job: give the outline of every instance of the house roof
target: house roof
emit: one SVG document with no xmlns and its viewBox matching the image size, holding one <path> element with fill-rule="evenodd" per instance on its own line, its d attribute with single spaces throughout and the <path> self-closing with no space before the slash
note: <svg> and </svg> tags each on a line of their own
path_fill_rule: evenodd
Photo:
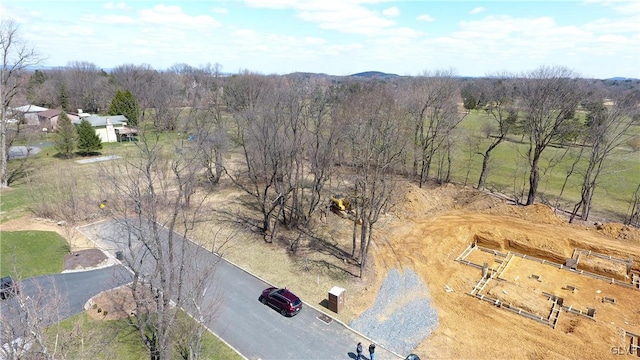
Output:
<svg viewBox="0 0 640 360">
<path fill-rule="evenodd" d="M 47 108 L 42 107 L 34 105 L 28 104 L 26 105 L 14 108 L 13 110 L 25 113 L 36 113 L 48 110 L 48 108 Z"/>
<path fill-rule="evenodd" d="M 42 117 L 45 118 L 50 119 L 54 117 L 59 115 L 61 112 L 61 110 L 54 109 L 50 109 L 37 113 L 38 117 Z"/>
<path fill-rule="evenodd" d="M 90 122 L 93 127 L 107 126 L 107 122 L 113 125 L 127 125 L 128 119 L 123 115 L 113 115 L 105 116 L 91 115 L 83 118 Z M 78 124 L 81 122 L 81 118 L 73 122 Z"/>
</svg>

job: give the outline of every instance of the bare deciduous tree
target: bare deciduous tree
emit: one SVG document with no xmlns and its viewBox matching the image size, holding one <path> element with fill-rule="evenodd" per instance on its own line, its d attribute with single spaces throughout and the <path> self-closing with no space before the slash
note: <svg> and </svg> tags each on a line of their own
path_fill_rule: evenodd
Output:
<svg viewBox="0 0 640 360">
<path fill-rule="evenodd" d="M 50 348 L 46 333 L 48 327 L 59 322 L 63 317 L 62 312 L 67 305 L 56 288 L 53 280 L 44 278 L 39 282 L 32 278 L 19 282 L 20 292 L 2 301 L 2 318 L 1 325 L 0 354 L 3 359 L 23 359 L 30 358 L 54 359 L 54 349 Z"/>
<path fill-rule="evenodd" d="M 205 255 L 207 250 L 188 241 L 188 236 L 199 222 L 204 221 L 202 207 L 209 193 L 205 188 L 202 192 L 195 192 L 200 168 L 197 152 L 181 149 L 180 142 L 165 150 L 157 136 L 149 138 L 143 132 L 137 145 L 141 156 L 130 158 L 105 171 L 110 186 L 105 188 L 111 211 L 120 226 L 112 241 L 122 249 L 124 261 L 134 274 L 130 289 L 136 306 L 131 323 L 137 330 L 152 359 L 169 359 L 175 350 L 174 343 L 179 330 L 180 308 L 192 313 L 200 308 L 210 313 L 217 307 L 212 303 L 202 303 L 213 285 L 211 276 L 217 262 L 211 263 Z M 201 336 L 203 332 L 194 332 L 192 336 Z M 197 346 L 191 346 L 192 351 L 197 351 Z"/>
<path fill-rule="evenodd" d="M 285 121 L 282 85 L 277 79 L 246 73 L 235 78 L 225 88 L 225 92 L 229 91 L 228 103 L 234 108 L 234 118 L 236 122 L 237 140 L 242 148 L 245 159 L 246 170 L 236 175 L 230 174 L 233 181 L 255 198 L 262 217 L 262 224 L 260 228 L 265 237 L 265 241 L 269 242 L 273 241 L 272 226 L 272 217 L 277 220 L 280 216 L 275 210 L 281 211 L 291 191 L 290 181 L 289 177 L 292 173 L 288 167 L 291 163 L 287 162 L 293 143 L 288 137 L 290 132 Z"/>
<path fill-rule="evenodd" d="M 130 90 L 138 102 L 140 114 L 138 114 L 139 124 L 143 123 L 148 110 L 152 105 L 153 91 L 152 86 L 155 80 L 159 75 L 150 65 L 146 64 L 137 65 L 129 64 L 124 64 L 113 68 L 110 72 L 110 76 L 115 84 L 115 88 L 111 89 L 111 94 L 115 94 L 118 89 L 125 90 Z"/>
<path fill-rule="evenodd" d="M 114 95 L 106 91 L 108 88 L 108 76 L 104 71 L 94 64 L 89 62 L 70 62 L 63 72 L 64 81 L 69 97 L 69 108 L 71 112 L 77 109 L 84 109 L 82 111 L 96 113 L 108 109 L 108 105 Z"/>
<path fill-rule="evenodd" d="M 160 131 L 173 131 L 177 129 L 179 117 L 185 105 L 184 98 L 184 93 L 180 86 L 180 78 L 179 69 L 172 67 L 169 71 L 161 73 L 157 73 L 150 88 L 151 92 L 149 107 L 153 108 L 153 120 L 154 128 Z"/>
<path fill-rule="evenodd" d="M 206 177 L 211 185 L 217 185 L 225 171 L 224 156 L 229 148 L 229 119 L 224 110 L 223 85 L 220 72 L 222 67 L 218 64 L 210 65 L 200 68 L 184 68 L 184 76 L 187 80 L 185 92 L 189 103 L 189 108 L 185 123 L 185 134 L 189 134 L 186 139 L 198 148 L 201 155 L 201 162 L 205 170 Z"/>
<path fill-rule="evenodd" d="M 427 73 L 413 81 L 407 95 L 406 110 L 413 121 L 414 127 L 414 148 L 413 175 L 419 177 L 419 186 L 422 187 L 428 177 L 435 154 L 445 146 L 454 128 L 462 121 L 464 114 L 460 114 L 457 103 L 459 98 L 458 84 L 452 71 L 439 71 L 432 75 Z"/>
<path fill-rule="evenodd" d="M 517 85 L 524 114 L 523 124 L 529 139 L 529 150 L 528 155 L 530 171 L 529 176 L 529 188 L 526 205 L 530 205 L 535 202 L 540 180 L 540 160 L 545 149 L 554 141 L 562 142 L 567 133 L 575 130 L 569 124 L 573 122 L 575 111 L 582 96 L 576 79 L 577 75 L 572 71 L 563 67 L 549 67 L 543 66 L 524 75 Z"/>
<path fill-rule="evenodd" d="M 377 222 L 382 211 L 388 204 L 395 189 L 395 167 L 400 161 L 405 142 L 401 137 L 400 113 L 393 95 L 383 84 L 367 84 L 361 89 L 345 99 L 350 109 L 348 113 L 351 119 L 348 134 L 354 186 L 351 203 L 355 210 L 352 256 L 355 256 L 357 232 L 360 239 L 360 251 L 358 259 L 361 278 L 365 269 L 368 251 L 372 238 L 374 226 Z"/>
<path fill-rule="evenodd" d="M 342 146 L 340 142 L 346 125 L 336 114 L 336 109 L 339 104 L 336 87 L 329 87 L 322 84 L 316 84 L 315 88 L 309 94 L 308 106 L 305 108 L 306 126 L 305 154 L 308 154 L 311 179 L 310 194 L 307 207 L 303 210 L 306 215 L 304 223 L 308 222 L 319 205 L 324 185 L 333 174 L 332 170 L 334 163 L 336 147 Z"/>
<path fill-rule="evenodd" d="M 476 189 L 483 190 L 489 170 L 490 157 L 492 152 L 505 138 L 517 120 L 518 112 L 516 105 L 516 95 L 513 88 L 513 82 L 510 75 L 503 73 L 496 77 L 492 77 L 484 82 L 482 85 L 485 102 L 484 110 L 494 122 L 496 134 L 491 137 L 492 140 L 484 153 L 480 153 L 483 157 L 482 167 Z M 488 132 L 487 137 L 492 136 Z"/>
<path fill-rule="evenodd" d="M 2 59 L 0 74 L 0 150 L 2 154 L 1 164 L 0 185 L 0 189 L 7 188 L 10 183 L 10 176 L 7 166 L 9 150 L 11 143 L 7 138 L 7 116 L 8 110 L 14 98 L 23 84 L 20 82 L 21 76 L 27 67 L 38 64 L 42 60 L 38 53 L 20 38 L 19 28 L 13 19 L 0 19 L 0 55 Z"/>
<path fill-rule="evenodd" d="M 574 207 L 569 221 L 573 221 L 579 212 L 581 220 L 588 220 L 595 191 L 597 187 L 599 178 L 606 166 L 605 162 L 615 149 L 626 142 L 629 137 L 633 135 L 629 130 L 633 126 L 638 124 L 636 118 L 637 112 L 637 101 L 630 92 L 626 94 L 618 94 L 617 98 L 611 100 L 612 104 L 604 104 L 604 97 L 599 97 L 592 102 L 587 117 L 587 135 L 585 139 L 589 152 L 589 157 L 582 181 L 581 196 L 580 200 Z"/>
</svg>

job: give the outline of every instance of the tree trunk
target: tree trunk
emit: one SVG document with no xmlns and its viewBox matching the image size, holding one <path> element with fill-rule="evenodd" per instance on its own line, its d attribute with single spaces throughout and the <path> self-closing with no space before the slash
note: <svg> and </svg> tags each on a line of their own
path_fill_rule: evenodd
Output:
<svg viewBox="0 0 640 360">
<path fill-rule="evenodd" d="M 531 164 L 531 170 L 529 180 L 529 190 L 526 205 L 530 205 L 534 204 L 536 196 L 539 183 L 539 171 L 538 166 L 540 155 L 536 149 L 533 160 Z"/>
<path fill-rule="evenodd" d="M 8 154 L 8 150 L 6 147 L 6 112 L 5 99 L 4 97 L 6 84 L 5 83 L 5 69 L 4 65 L 0 71 L 0 150 L 2 158 L 1 161 L 1 170 L 0 189 L 4 189 L 8 187 L 8 175 L 7 170 Z"/>
<path fill-rule="evenodd" d="M 483 155 L 482 167 L 477 187 L 478 190 L 483 190 L 485 185 L 486 179 L 488 174 L 488 170 L 491 152 L 492 152 L 494 148 L 498 146 L 504 139 L 504 135 L 501 135 L 485 152 Z"/>
</svg>

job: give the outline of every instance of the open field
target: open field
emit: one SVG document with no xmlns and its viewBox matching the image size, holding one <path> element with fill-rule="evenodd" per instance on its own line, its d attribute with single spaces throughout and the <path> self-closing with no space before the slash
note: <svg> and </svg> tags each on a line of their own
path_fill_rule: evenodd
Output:
<svg viewBox="0 0 640 360">
<path fill-rule="evenodd" d="M 69 246 L 64 237 L 57 233 L 52 231 L 4 231 L 4 227 L 0 234 L 0 276 L 4 276 L 11 275 L 17 278 L 24 278 L 46 274 L 58 273 L 62 271 L 63 265 L 63 256 L 69 252 Z"/>
<path fill-rule="evenodd" d="M 628 213 L 630 201 L 640 179 L 640 154 L 624 144 L 612 152 L 611 156 L 606 161 L 594 197 L 594 212 L 608 218 L 620 219 Z M 513 196 L 518 194 L 524 188 L 525 201 L 528 182 L 527 139 L 517 135 L 509 135 L 504 142 L 493 150 L 486 188 Z M 457 183 L 476 186 L 481 168 L 482 157 L 474 152 L 484 152 L 492 139 L 487 139 L 481 131 L 481 124 L 490 120 L 482 111 L 472 111 L 463 121 L 460 126 L 460 137 L 465 140 L 457 142 L 452 169 L 452 179 Z M 563 148 L 549 146 L 543 154 L 541 169 L 547 168 L 553 163 L 552 171 L 542 173 L 539 190 L 539 200 L 543 199 L 551 204 L 555 204 L 566 176 L 579 151 L 579 147 Z M 579 199 L 581 187 L 581 169 L 586 168 L 586 159 L 582 159 L 569 179 L 559 204 L 563 209 L 570 210 Z M 640 126 L 631 127 L 631 132 L 640 136 Z"/>
<path fill-rule="evenodd" d="M 56 334 L 64 336 L 74 337 L 74 347 L 67 347 L 60 351 L 65 351 L 66 358 L 91 358 L 97 360 L 107 360 L 111 359 L 126 360 L 136 360 L 148 357 L 148 352 L 141 343 L 137 332 L 126 320 L 120 319 L 115 320 L 109 319 L 102 315 L 102 310 L 99 314 L 96 308 L 67 319 L 55 326 L 49 328 L 49 339 L 50 349 L 54 348 Z M 239 355 L 210 333 L 205 333 L 203 340 L 203 353 L 206 359 L 216 360 L 241 359 Z M 59 339 L 63 341 L 69 339 Z"/>
</svg>

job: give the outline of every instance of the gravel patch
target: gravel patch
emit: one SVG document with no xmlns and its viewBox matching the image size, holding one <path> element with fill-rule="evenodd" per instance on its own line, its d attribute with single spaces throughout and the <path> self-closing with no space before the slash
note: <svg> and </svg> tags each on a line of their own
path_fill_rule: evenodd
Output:
<svg viewBox="0 0 640 360">
<path fill-rule="evenodd" d="M 108 156 L 96 157 L 94 158 L 78 160 L 75 162 L 82 164 L 97 162 L 113 160 L 121 158 L 120 156 L 114 155 L 110 155 Z"/>
<path fill-rule="evenodd" d="M 11 159 L 24 158 L 28 156 L 32 156 L 40 152 L 41 148 L 34 146 L 10 146 L 9 151 L 8 158 Z"/>
<path fill-rule="evenodd" d="M 422 340 L 429 336 L 431 332 L 438 324 L 438 319 L 436 311 L 431 305 L 429 292 L 419 276 L 411 268 L 406 268 L 402 274 L 395 269 L 391 270 L 381 286 L 374 304 L 359 317 L 353 320 L 349 326 L 377 341 L 386 348 L 400 354 L 407 354 L 412 352 Z"/>
</svg>

